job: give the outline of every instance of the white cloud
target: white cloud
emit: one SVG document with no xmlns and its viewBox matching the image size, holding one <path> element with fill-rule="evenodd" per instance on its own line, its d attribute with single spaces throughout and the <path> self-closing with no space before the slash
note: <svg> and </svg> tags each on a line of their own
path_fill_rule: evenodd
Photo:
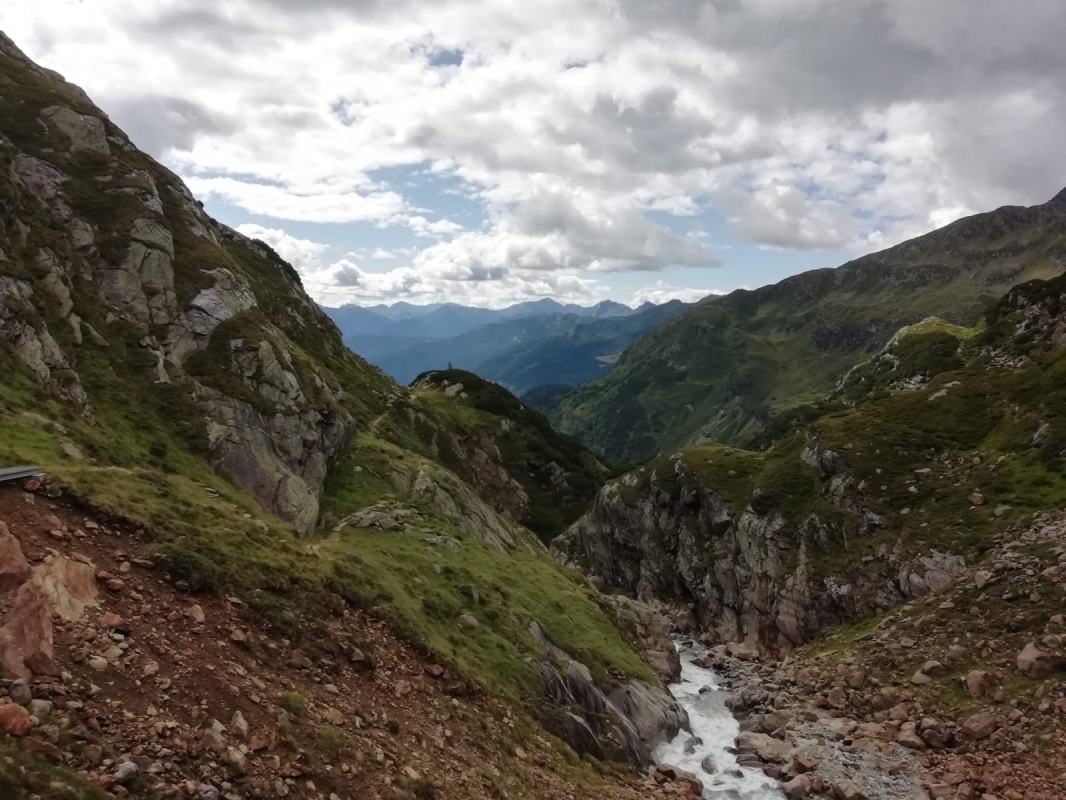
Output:
<svg viewBox="0 0 1066 800">
<path fill-rule="evenodd" d="M 321 258 L 324 252 L 328 249 L 327 245 L 308 240 L 296 238 L 279 229 L 269 228 L 254 224 L 241 224 L 236 230 L 246 236 L 260 240 L 271 246 L 281 257 L 290 263 L 299 271 L 305 274 L 322 268 Z"/>
<path fill-rule="evenodd" d="M 420 248 L 406 263 L 378 288 L 449 284 L 460 298 L 470 285 L 580 293 L 609 279 L 605 273 L 716 264 L 703 238 L 683 234 L 711 211 L 728 217 L 734 237 L 783 250 L 880 247 L 971 210 L 1044 201 L 1066 182 L 1055 170 L 1066 129 L 1066 21 L 1061 0 L 1027 0 L 1022 12 L 1002 0 L 616 0 L 601 2 L 474 0 L 161 0 L 143 5 L 125 0 L 39 0 L 4 8 L 5 28 L 29 53 L 85 87 L 141 145 L 187 176 L 194 191 L 280 221 L 389 226 L 408 239 L 383 249 Z M 485 224 L 475 229 L 453 210 L 457 203 L 474 204 Z M 461 64 L 434 65 L 434 53 L 461 52 Z M 448 187 L 427 198 L 430 179 L 449 179 Z"/>
<path fill-rule="evenodd" d="M 443 219 L 432 222 L 421 216 L 412 216 L 407 219 L 406 223 L 417 235 L 425 237 L 439 237 L 456 233 L 463 230 L 463 226 L 448 219 Z"/>
<path fill-rule="evenodd" d="M 226 177 L 205 178 L 192 176 L 185 179 L 192 192 L 203 198 L 217 197 L 235 204 L 253 214 L 285 220 L 326 223 L 344 223 L 368 221 L 381 223 L 397 220 L 405 210 L 406 204 L 401 196 L 391 191 L 376 191 L 362 193 L 349 189 L 318 185 L 308 190 L 291 186 L 284 187 L 244 181 Z"/>
</svg>

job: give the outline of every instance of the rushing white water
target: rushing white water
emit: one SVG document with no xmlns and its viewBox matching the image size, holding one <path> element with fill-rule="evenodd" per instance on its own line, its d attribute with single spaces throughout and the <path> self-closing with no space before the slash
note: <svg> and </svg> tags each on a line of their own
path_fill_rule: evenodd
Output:
<svg viewBox="0 0 1066 800">
<path fill-rule="evenodd" d="M 704 800 L 780 800 L 783 796 L 776 782 L 764 775 L 761 770 L 739 767 L 735 756 L 729 751 L 734 745 L 740 727 L 725 704 L 729 693 L 721 689 L 718 677 L 712 670 L 702 668 L 693 663 L 695 652 L 681 648 L 682 674 L 680 682 L 668 688 L 689 714 L 691 732 L 683 731 L 672 741 L 664 743 L 653 752 L 656 761 L 694 774 L 704 783 Z M 708 756 L 714 764 L 715 772 L 709 775 L 701 765 Z"/>
</svg>

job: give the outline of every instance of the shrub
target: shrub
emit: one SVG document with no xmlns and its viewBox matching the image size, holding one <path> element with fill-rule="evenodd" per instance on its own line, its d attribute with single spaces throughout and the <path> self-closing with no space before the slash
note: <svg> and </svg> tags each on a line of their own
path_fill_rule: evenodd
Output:
<svg viewBox="0 0 1066 800">
<path fill-rule="evenodd" d="M 307 706 L 305 698 L 300 693 L 288 692 L 282 695 L 280 702 L 280 706 L 291 715 L 294 717 L 301 717 L 307 712 Z"/>
<path fill-rule="evenodd" d="M 316 744 L 319 750 L 334 755 L 338 754 L 348 738 L 343 731 L 336 727 L 327 725 L 317 730 Z"/>
</svg>

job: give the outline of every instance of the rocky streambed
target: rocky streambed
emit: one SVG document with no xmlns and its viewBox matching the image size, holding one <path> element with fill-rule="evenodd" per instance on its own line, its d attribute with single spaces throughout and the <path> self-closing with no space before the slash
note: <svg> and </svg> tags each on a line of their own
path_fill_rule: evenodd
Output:
<svg viewBox="0 0 1066 800">
<path fill-rule="evenodd" d="M 697 663 L 699 651 L 681 646 L 682 670 L 680 680 L 669 689 L 689 715 L 690 730 L 681 732 L 671 741 L 663 743 L 655 750 L 654 757 L 659 764 L 675 767 L 696 776 L 703 786 L 702 798 L 718 800 L 778 800 L 783 797 L 776 781 L 766 776 L 761 767 L 741 767 L 737 760 L 735 744 L 741 728 L 727 705 L 729 691 L 723 687 L 721 678 L 712 670 Z"/>
<path fill-rule="evenodd" d="M 837 709 L 821 707 L 797 689 L 793 678 L 777 664 L 756 661 L 743 646 L 718 647 L 708 650 L 689 642 L 678 644 L 682 662 L 681 679 L 669 688 L 688 713 L 691 728 L 657 748 L 654 755 L 661 771 L 675 771 L 699 782 L 703 800 L 799 800 L 803 798 L 833 798 L 837 800 L 924 800 L 930 797 L 928 775 L 912 749 L 897 742 L 894 727 L 851 719 Z"/>
</svg>

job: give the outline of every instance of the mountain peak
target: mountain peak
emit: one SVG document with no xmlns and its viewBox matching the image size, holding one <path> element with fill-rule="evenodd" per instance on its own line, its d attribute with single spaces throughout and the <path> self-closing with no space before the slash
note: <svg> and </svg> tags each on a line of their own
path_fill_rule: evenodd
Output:
<svg viewBox="0 0 1066 800">
<path fill-rule="evenodd" d="M 1057 194 L 1044 205 L 1050 207 L 1066 209 L 1066 188 L 1065 188 Z"/>
</svg>

